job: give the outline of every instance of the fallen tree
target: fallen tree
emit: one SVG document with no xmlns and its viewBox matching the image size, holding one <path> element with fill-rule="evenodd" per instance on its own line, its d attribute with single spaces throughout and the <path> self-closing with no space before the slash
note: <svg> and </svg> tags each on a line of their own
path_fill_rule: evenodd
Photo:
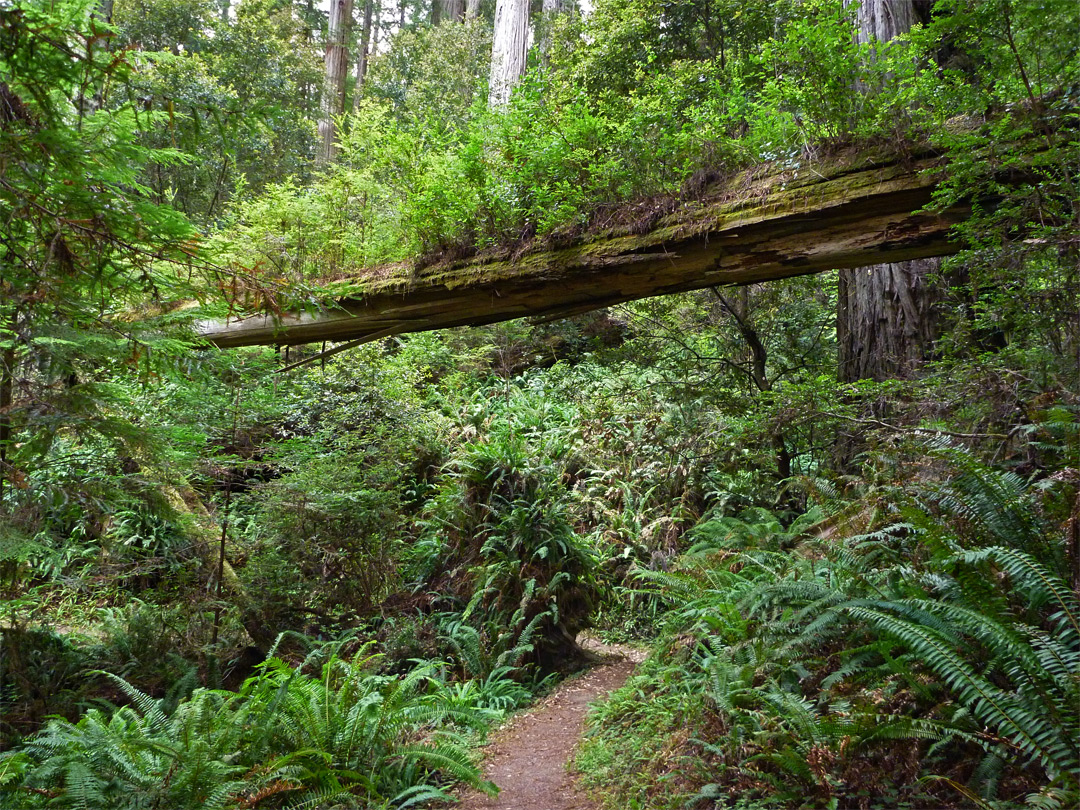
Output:
<svg viewBox="0 0 1080 810">
<path fill-rule="evenodd" d="M 752 283 L 837 269 L 950 254 L 959 248 L 948 240 L 949 227 L 968 212 L 956 207 L 937 213 L 916 213 L 929 203 L 941 171 L 937 157 L 874 159 L 862 155 L 799 171 L 751 170 L 708 186 L 696 199 L 679 201 L 667 215 L 651 218 L 647 226 L 626 225 L 580 234 L 567 244 L 537 243 L 525 249 L 491 251 L 465 259 L 447 259 L 420 269 L 402 264 L 371 268 L 335 284 L 336 306 L 321 312 L 255 316 L 200 323 L 199 333 L 220 348 L 256 345 L 293 345 L 319 341 L 353 341 L 353 345 L 395 334 L 465 325 L 478 325 L 528 316 L 553 319 L 642 298 L 716 286 Z"/>
</svg>

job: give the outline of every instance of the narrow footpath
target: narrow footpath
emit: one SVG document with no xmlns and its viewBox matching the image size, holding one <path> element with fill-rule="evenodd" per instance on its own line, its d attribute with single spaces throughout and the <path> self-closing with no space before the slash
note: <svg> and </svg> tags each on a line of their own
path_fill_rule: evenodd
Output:
<svg viewBox="0 0 1080 810">
<path fill-rule="evenodd" d="M 500 794 L 494 798 L 475 792 L 465 793 L 459 806 L 463 810 L 589 810 L 594 806 L 576 787 L 568 768 L 584 728 L 584 720 L 589 704 L 606 696 L 624 683 L 644 654 L 628 648 L 608 646 L 592 641 L 583 646 L 602 657 L 603 661 L 583 675 L 568 680 L 526 712 L 513 718 L 495 734 L 493 741 L 486 749 L 485 777 L 500 787 Z"/>
</svg>

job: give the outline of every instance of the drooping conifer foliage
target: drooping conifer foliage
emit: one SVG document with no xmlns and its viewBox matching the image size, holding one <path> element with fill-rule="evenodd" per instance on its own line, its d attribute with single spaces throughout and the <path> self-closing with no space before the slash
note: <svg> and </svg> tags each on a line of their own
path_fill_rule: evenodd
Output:
<svg viewBox="0 0 1080 810">
<path fill-rule="evenodd" d="M 1080 799 L 1080 212 L 1080 17 L 1074 2 L 602 0 L 589 4 L 363 0 L 327 9 L 303 0 L 0 0 L 0 805 L 16 807 L 335 808 L 440 806 L 459 782 L 492 793 L 478 766 L 487 729 L 590 660 L 579 634 L 649 646 L 646 663 L 591 719 L 575 764 L 598 806 L 665 808 L 1073 807 Z M 769 175 L 783 184 L 854 162 L 934 160 L 938 190 L 925 215 L 960 210 L 953 255 L 907 290 L 880 274 L 857 284 L 831 273 L 642 300 L 551 322 L 514 321 L 345 344 L 216 350 L 198 339 L 200 320 L 325 313 L 368 280 L 491 255 L 513 261 L 656 228 L 672 210 L 691 215 L 710 194 Z M 504 76 L 496 17 L 530 23 L 526 60 Z M 852 330 L 851 293 L 879 295 L 882 317 Z M 905 30 L 870 36 L 887 6 L 903 12 Z"/>
</svg>

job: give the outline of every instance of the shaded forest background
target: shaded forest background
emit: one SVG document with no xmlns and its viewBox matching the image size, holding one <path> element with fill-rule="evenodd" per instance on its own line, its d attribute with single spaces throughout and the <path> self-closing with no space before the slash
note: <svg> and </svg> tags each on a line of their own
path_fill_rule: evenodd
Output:
<svg viewBox="0 0 1080 810">
<path fill-rule="evenodd" d="M 0 2 L 0 703 L 0 801 L 11 807 L 406 807 L 446 800 L 455 781 L 482 786 L 475 750 L 488 728 L 588 660 L 575 641 L 580 630 L 650 645 L 651 656 L 627 686 L 595 712 L 577 766 L 608 807 L 1073 807 L 1080 798 L 1080 193 L 1077 124 L 1080 16 L 1070 0 L 852 4 L 831 0 L 598 0 L 587 14 L 560 2 L 335 2 L 329 15 L 310 2 L 165 0 Z M 324 346 L 214 351 L 192 328 L 205 317 L 332 308 L 335 294 L 381 262 L 417 267 L 490 249 L 572 243 L 615 224 L 646 224 L 741 170 L 807 173 L 843 149 L 888 156 L 940 155 L 945 167 L 933 206 L 971 205 L 953 257 L 645 300 L 550 323 L 524 321 L 395 337 L 322 358 Z"/>
</svg>

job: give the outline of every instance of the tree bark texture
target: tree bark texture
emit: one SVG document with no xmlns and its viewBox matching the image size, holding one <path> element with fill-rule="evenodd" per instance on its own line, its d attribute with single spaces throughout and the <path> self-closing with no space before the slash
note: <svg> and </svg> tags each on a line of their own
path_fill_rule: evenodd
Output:
<svg viewBox="0 0 1080 810">
<path fill-rule="evenodd" d="M 837 315 L 838 379 L 847 382 L 865 379 L 879 380 L 910 377 L 929 356 L 938 335 L 935 305 L 941 296 L 930 281 L 941 265 L 937 258 L 839 270 L 839 297 Z M 920 20 L 913 0 L 862 0 L 857 13 L 857 39 L 862 44 L 887 41 L 910 30 Z"/>
<path fill-rule="evenodd" d="M 552 44 L 552 30 L 557 16 L 569 10 L 569 4 L 563 0 L 542 0 L 542 13 L 540 21 L 540 37 L 539 48 L 544 67 L 548 66 L 550 52 Z"/>
<path fill-rule="evenodd" d="M 841 381 L 849 382 L 864 379 L 879 380 L 910 377 L 925 361 L 938 335 L 937 303 L 939 299 L 938 291 L 931 280 L 939 265 L 938 259 L 929 258 L 840 271 L 837 328 L 837 339 L 840 350 L 838 376 Z"/>
<path fill-rule="evenodd" d="M 467 0 L 466 7 L 466 19 L 475 19 L 479 17 L 480 9 L 480 0 Z"/>
<path fill-rule="evenodd" d="M 646 297 L 729 284 L 744 284 L 849 267 L 863 267 L 885 259 L 903 260 L 952 253 L 958 248 L 948 241 L 948 228 L 968 212 L 963 206 L 935 215 L 910 213 L 930 202 L 938 157 L 883 163 L 879 161 L 818 167 L 814 173 L 777 172 L 763 177 L 747 172 L 708 188 L 703 199 L 682 203 L 648 229 L 630 226 L 586 234 L 567 246 L 537 245 L 532 252 L 491 251 L 468 259 L 449 260 L 418 270 L 407 264 L 369 268 L 341 286 L 337 309 L 317 314 L 251 317 L 241 320 L 206 322 L 199 327 L 203 338 L 220 347 L 374 339 L 400 333 L 472 324 L 477 325 L 528 316 L 562 317 Z"/>
<path fill-rule="evenodd" d="M 441 21 L 447 21 L 460 22 L 464 20 L 465 16 L 465 0 L 434 0 L 437 4 L 441 5 Z"/>
<path fill-rule="evenodd" d="M 375 0 L 364 0 L 364 6 L 359 53 L 357 58 L 356 83 L 354 91 L 353 104 L 354 111 L 359 108 L 362 95 L 361 91 L 365 81 L 372 45 L 373 9 Z"/>
<path fill-rule="evenodd" d="M 346 80 L 349 64 L 347 43 L 352 17 L 353 0 L 331 0 L 325 60 L 325 78 L 322 99 L 322 117 L 319 123 L 319 131 L 322 141 L 321 157 L 324 162 L 331 162 L 335 159 L 337 151 L 336 117 L 341 115 L 344 109 Z"/>
<path fill-rule="evenodd" d="M 495 15 L 489 88 L 489 106 L 500 107 L 507 105 L 512 91 L 525 71 L 528 40 L 529 0 L 498 0 Z"/>
<path fill-rule="evenodd" d="M 901 34 L 908 32 L 918 20 L 914 0 L 861 0 L 857 14 L 857 40 L 861 45 L 873 41 L 886 42 Z M 846 5 L 853 5 L 850 1 Z"/>
</svg>

